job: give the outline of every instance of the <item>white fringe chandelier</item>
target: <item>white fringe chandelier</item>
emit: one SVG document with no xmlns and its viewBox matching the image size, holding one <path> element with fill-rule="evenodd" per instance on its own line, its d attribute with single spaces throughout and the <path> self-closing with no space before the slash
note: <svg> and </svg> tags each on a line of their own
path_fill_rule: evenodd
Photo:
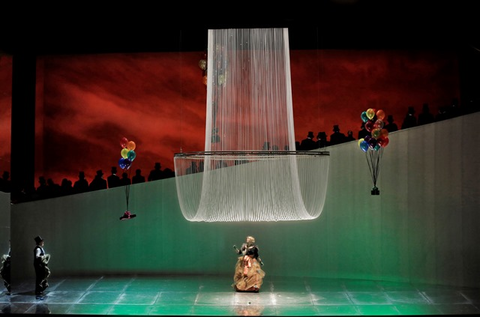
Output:
<svg viewBox="0 0 480 317">
<path fill-rule="evenodd" d="M 308 220 L 317 218 L 322 212 L 326 195 L 329 161 L 329 153 L 325 151 L 296 151 L 295 146 L 288 38 L 288 29 L 276 28 L 261 29 L 221 29 L 208 31 L 207 94 L 205 152 L 176 153 L 174 159 L 178 200 L 183 215 L 188 221 L 201 222 L 282 221 Z"/>
</svg>

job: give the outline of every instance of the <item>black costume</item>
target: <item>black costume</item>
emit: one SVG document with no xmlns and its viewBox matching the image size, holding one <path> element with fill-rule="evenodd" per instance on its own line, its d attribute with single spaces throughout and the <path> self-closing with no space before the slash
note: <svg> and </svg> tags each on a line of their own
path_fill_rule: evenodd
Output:
<svg viewBox="0 0 480 317">
<path fill-rule="evenodd" d="M 33 250 L 34 260 L 34 265 L 36 278 L 35 283 L 35 293 L 37 296 L 42 296 L 44 291 L 49 285 L 47 280 L 51 273 L 50 269 L 48 267 L 48 263 L 50 259 L 50 255 L 45 253 L 45 252 L 42 244 L 43 240 L 40 236 L 36 236 L 35 240 L 37 244 Z"/>
<path fill-rule="evenodd" d="M 11 292 L 11 251 L 9 250 L 8 254 L 3 255 L 2 258 L 2 266 L 0 269 L 0 274 L 4 281 L 4 284 L 7 289 L 7 293 L 10 294 Z"/>
</svg>

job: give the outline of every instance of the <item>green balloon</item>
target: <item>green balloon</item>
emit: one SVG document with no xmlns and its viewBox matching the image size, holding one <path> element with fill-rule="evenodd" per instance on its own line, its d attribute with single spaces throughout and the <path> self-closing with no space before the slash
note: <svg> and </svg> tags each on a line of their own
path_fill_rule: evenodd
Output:
<svg viewBox="0 0 480 317">
<path fill-rule="evenodd" d="M 136 154 L 134 150 L 130 150 L 127 155 L 127 158 L 131 161 L 132 161 L 136 158 Z"/>
</svg>

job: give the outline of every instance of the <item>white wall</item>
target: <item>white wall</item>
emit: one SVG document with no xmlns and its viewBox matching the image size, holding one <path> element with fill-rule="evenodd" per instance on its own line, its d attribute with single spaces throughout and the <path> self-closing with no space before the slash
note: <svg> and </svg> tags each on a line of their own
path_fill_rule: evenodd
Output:
<svg viewBox="0 0 480 317">
<path fill-rule="evenodd" d="M 330 155 L 329 185 L 324 210 L 320 217 L 312 221 L 264 223 L 190 223 L 183 218 L 177 202 L 174 178 L 130 186 L 130 209 L 138 217 L 128 221 L 118 221 L 126 206 L 124 187 L 52 199 L 11 205 L 11 227 L 14 281 L 33 277 L 33 238 L 38 234 L 44 237 L 46 251 L 52 255 L 51 265 L 52 276 L 118 273 L 179 273 L 232 274 L 236 258 L 232 249 L 233 244 L 241 245 L 247 235 L 254 235 L 260 248 L 267 275 L 281 275 L 394 280 L 477 287 L 480 282 L 480 247 L 479 181 L 480 169 L 480 137 L 477 127 L 480 122 L 480 112 L 445 121 L 390 133 L 390 143 L 385 149 L 381 162 L 378 186 L 381 193 L 377 197 L 370 194 L 372 183 L 364 153 L 359 149 L 356 141 L 329 147 Z M 2 215 L 10 206 L 6 201 L 2 201 Z"/>
</svg>

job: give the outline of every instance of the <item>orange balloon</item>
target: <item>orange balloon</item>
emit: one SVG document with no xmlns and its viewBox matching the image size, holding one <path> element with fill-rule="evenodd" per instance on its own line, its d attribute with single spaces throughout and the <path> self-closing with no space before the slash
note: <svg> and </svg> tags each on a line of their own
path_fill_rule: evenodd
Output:
<svg viewBox="0 0 480 317">
<path fill-rule="evenodd" d="M 127 144 L 127 149 L 129 150 L 133 150 L 137 147 L 136 146 L 135 142 L 131 141 L 130 140 Z"/>
<path fill-rule="evenodd" d="M 376 113 L 377 119 L 383 120 L 385 117 L 385 113 L 384 111 L 380 109 L 380 111 L 379 109 Z"/>
</svg>

